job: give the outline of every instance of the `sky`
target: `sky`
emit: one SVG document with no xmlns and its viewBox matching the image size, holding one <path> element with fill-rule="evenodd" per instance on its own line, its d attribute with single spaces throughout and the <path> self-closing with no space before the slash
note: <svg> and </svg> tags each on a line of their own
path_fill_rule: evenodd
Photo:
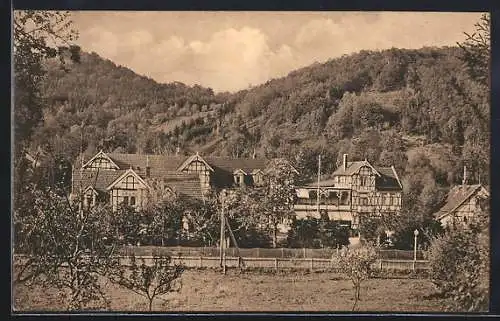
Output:
<svg viewBox="0 0 500 321">
<path fill-rule="evenodd" d="M 218 92 L 239 90 L 263 83 L 272 78 L 281 77 L 298 68 L 362 50 L 378 50 L 392 48 L 416 49 L 426 46 L 452 46 L 465 39 L 464 32 L 473 33 L 475 23 L 479 21 L 480 13 L 373 12 L 167 12 L 81 11 L 72 13 L 75 28 L 79 33 L 78 43 L 84 51 L 95 52 L 103 57 L 162 83 L 179 81 L 189 85 L 198 84 Z"/>
</svg>

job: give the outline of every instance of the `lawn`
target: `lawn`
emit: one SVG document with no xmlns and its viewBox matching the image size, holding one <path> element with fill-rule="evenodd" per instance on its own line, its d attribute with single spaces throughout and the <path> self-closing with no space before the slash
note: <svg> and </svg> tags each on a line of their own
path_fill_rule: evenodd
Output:
<svg viewBox="0 0 500 321">
<path fill-rule="evenodd" d="M 325 311 L 351 311 L 353 303 L 353 293 L 351 281 L 338 274 L 330 273 L 305 273 L 299 272 L 284 274 L 270 274 L 254 272 L 241 273 L 231 269 L 226 275 L 210 270 L 187 270 L 181 278 L 182 286 L 180 292 L 168 294 L 154 301 L 153 311 Z M 431 297 L 435 293 L 431 282 L 426 279 L 403 278 L 376 278 L 365 281 L 362 285 L 361 300 L 358 304 L 358 311 L 413 312 L 443 312 L 444 300 Z M 64 310 L 64 294 L 54 289 L 16 285 L 13 290 L 13 303 L 16 311 Z M 107 294 L 111 300 L 111 311 L 147 311 L 147 300 L 138 295 L 103 280 L 103 284 Z"/>
</svg>

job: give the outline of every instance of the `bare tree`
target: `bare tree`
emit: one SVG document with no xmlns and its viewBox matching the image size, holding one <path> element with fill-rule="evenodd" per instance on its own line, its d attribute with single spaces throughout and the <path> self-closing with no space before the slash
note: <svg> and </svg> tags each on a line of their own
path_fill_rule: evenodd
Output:
<svg viewBox="0 0 500 321">
<path fill-rule="evenodd" d="M 134 255 L 128 256 L 129 264 L 118 264 L 115 269 L 111 270 L 109 277 L 112 282 L 124 287 L 137 294 L 144 297 L 148 300 L 148 309 L 152 312 L 153 303 L 156 298 L 162 295 L 180 290 L 181 285 L 179 281 L 184 269 L 181 265 L 172 265 L 170 256 L 154 256 L 148 264 L 144 258 L 140 258 L 140 265 Z"/>
</svg>

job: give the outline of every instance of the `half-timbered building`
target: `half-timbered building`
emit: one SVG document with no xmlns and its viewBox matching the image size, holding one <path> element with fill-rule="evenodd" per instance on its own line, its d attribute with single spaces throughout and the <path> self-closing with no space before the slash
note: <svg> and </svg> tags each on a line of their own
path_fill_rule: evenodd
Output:
<svg viewBox="0 0 500 321">
<path fill-rule="evenodd" d="M 481 203 L 488 200 L 490 195 L 487 188 L 479 184 L 473 185 L 459 185 L 452 188 L 447 195 L 440 210 L 435 213 L 435 219 L 441 223 L 443 227 L 462 227 L 467 226 L 478 212 L 481 211 Z"/>
<path fill-rule="evenodd" d="M 214 188 L 230 188 L 238 186 L 252 186 L 261 184 L 265 167 L 268 161 L 264 159 L 256 159 L 213 157 L 203 157 L 197 153 L 191 156 L 174 156 L 135 154 L 107 153 L 101 151 L 89 158 L 84 155 L 79 158 L 72 172 L 72 196 L 81 195 L 86 206 L 102 202 L 110 203 L 114 210 L 122 203 L 137 208 L 142 208 L 149 202 L 156 202 L 172 194 L 202 200 L 209 191 Z"/>
<path fill-rule="evenodd" d="M 387 215 L 397 215 L 401 212 L 402 200 L 402 185 L 394 166 L 386 167 L 374 166 L 366 160 L 349 162 L 344 154 L 342 165 L 327 179 L 297 188 L 297 201 L 294 208 L 298 218 L 314 217 L 319 218 L 322 212 L 327 214 L 331 220 L 340 221 L 354 229 L 358 226 L 360 218 L 366 215 L 374 216 Z"/>
</svg>

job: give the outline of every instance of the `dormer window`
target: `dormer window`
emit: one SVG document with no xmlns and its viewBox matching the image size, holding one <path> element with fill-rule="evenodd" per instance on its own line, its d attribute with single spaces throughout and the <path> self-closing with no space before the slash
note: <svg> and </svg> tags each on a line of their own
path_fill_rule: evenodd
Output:
<svg viewBox="0 0 500 321">
<path fill-rule="evenodd" d="M 236 185 L 243 185 L 245 181 L 245 179 L 244 179 L 246 174 L 243 170 L 239 169 L 238 169 L 233 172 L 234 181 Z"/>
<path fill-rule="evenodd" d="M 261 185 L 263 183 L 263 179 L 262 174 L 260 171 L 254 171 L 252 175 L 253 183 L 255 185 Z"/>
<path fill-rule="evenodd" d="M 235 184 L 239 185 L 243 184 L 244 179 L 242 174 L 235 174 L 234 177 Z"/>
</svg>

